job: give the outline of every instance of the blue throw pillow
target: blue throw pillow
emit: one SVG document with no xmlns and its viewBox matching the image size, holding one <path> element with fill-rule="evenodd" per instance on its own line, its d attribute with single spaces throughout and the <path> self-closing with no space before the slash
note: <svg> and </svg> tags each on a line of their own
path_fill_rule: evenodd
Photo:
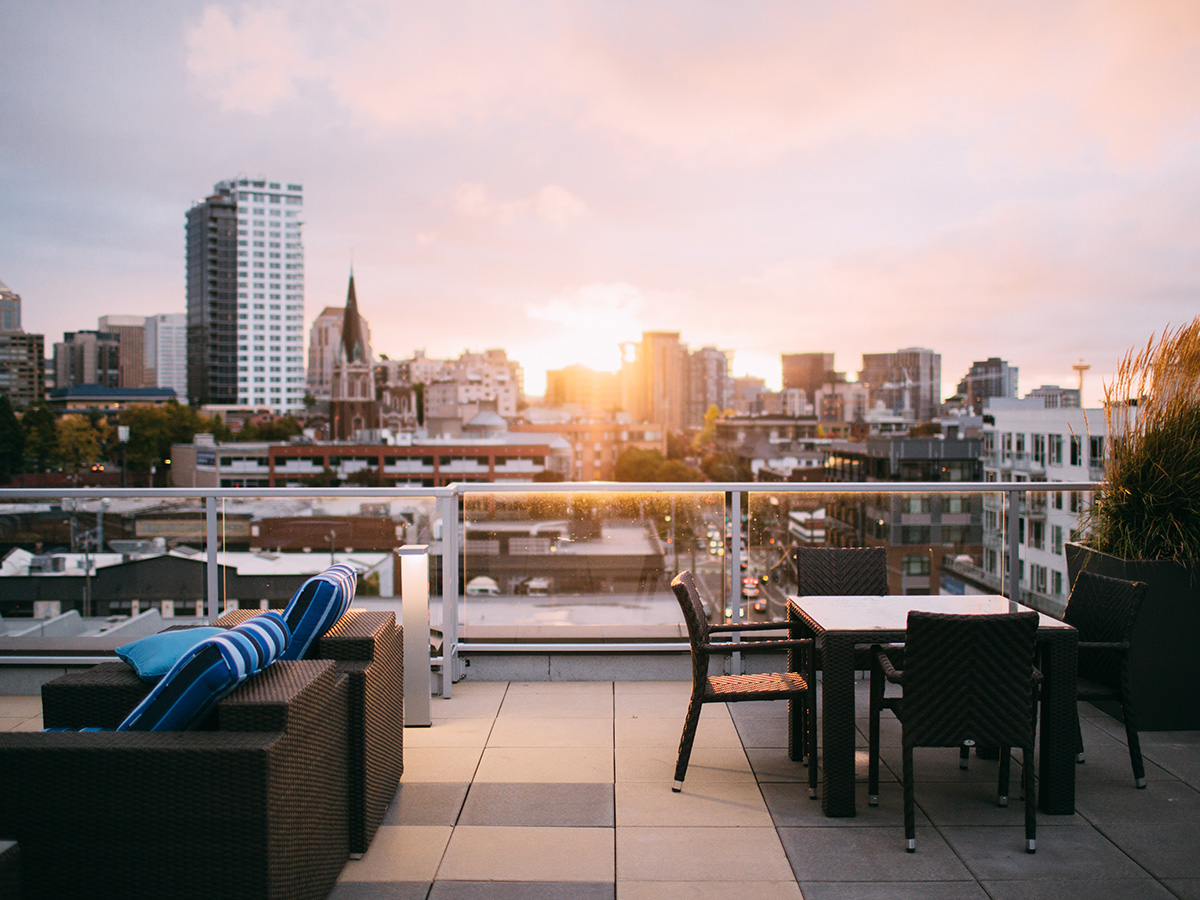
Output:
<svg viewBox="0 0 1200 900">
<path fill-rule="evenodd" d="M 169 671 L 182 656 L 202 641 L 224 632 L 223 628 L 207 626 L 167 631 L 145 637 L 115 649 L 117 656 L 134 668 L 137 674 L 144 682 L 156 683 Z"/>
<path fill-rule="evenodd" d="M 266 612 L 226 631 L 203 640 L 185 653 L 149 694 L 118 727 L 117 731 L 183 731 L 195 727 L 216 704 L 249 676 L 264 669 L 278 658 L 287 647 L 290 636 L 282 617 L 276 612 Z"/>
<path fill-rule="evenodd" d="M 291 660 L 304 658 L 312 644 L 332 627 L 345 613 L 353 601 L 356 589 L 357 571 L 349 565 L 337 564 L 306 581 L 297 592 L 287 606 L 283 615 L 291 634 L 291 642 L 281 658 Z"/>
</svg>

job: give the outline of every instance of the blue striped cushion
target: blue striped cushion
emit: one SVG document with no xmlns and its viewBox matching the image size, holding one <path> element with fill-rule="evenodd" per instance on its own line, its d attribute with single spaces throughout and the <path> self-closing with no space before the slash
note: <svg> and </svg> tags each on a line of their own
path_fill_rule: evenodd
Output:
<svg viewBox="0 0 1200 900">
<path fill-rule="evenodd" d="M 251 675 L 264 669 L 282 655 L 288 645 L 290 636 L 283 618 L 276 612 L 266 612 L 222 633 L 206 639 L 187 652 L 118 727 L 117 731 L 184 731 L 197 726 L 213 706 Z"/>
<path fill-rule="evenodd" d="M 345 564 L 336 564 L 306 581 L 292 598 L 283 614 L 291 635 L 291 641 L 281 659 L 302 659 L 313 643 L 333 626 L 345 613 L 353 601 L 356 589 L 357 573 L 355 569 Z"/>
</svg>

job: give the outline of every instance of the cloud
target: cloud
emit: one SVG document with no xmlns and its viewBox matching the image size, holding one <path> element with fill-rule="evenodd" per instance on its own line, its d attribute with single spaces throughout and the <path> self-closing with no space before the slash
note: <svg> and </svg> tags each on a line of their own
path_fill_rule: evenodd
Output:
<svg viewBox="0 0 1200 900">
<path fill-rule="evenodd" d="M 521 220 L 536 220 L 557 227 L 563 227 L 590 214 L 587 204 L 558 184 L 547 184 L 530 197 L 504 201 L 495 200 L 490 195 L 486 186 L 478 183 L 462 183 L 452 191 L 451 205 L 455 212 L 464 218 L 484 221 L 507 227 Z"/>
<path fill-rule="evenodd" d="M 278 103 L 294 96 L 298 78 L 315 74 L 316 70 L 283 11 L 276 8 L 262 8 L 246 5 L 236 19 L 222 6 L 207 6 L 199 23 L 186 31 L 187 67 L 207 92 L 219 99 L 223 109 L 265 113 Z"/>
<path fill-rule="evenodd" d="M 759 1 L 727 11 L 719 5 L 630 9 L 606 3 L 403 5 L 368 1 L 332 9 L 309 0 L 267 4 L 247 0 L 235 9 L 210 5 L 188 35 L 189 69 L 228 108 L 260 113 L 318 83 L 364 128 L 428 134 L 470 126 L 558 119 L 611 143 L 622 157 L 657 152 L 694 167 L 761 165 L 794 154 L 837 153 L 848 144 L 887 140 L 923 143 L 933 131 L 971 143 L 980 160 L 1006 164 L 1099 155 L 1109 166 L 1144 164 L 1181 133 L 1195 138 L 1200 120 L 1200 67 L 1194 49 L 1200 36 L 1200 6 L 1188 0 L 1148 4 L 1140 0 L 1082 0 L 1052 4 L 875 3 L 810 6 Z"/>
</svg>

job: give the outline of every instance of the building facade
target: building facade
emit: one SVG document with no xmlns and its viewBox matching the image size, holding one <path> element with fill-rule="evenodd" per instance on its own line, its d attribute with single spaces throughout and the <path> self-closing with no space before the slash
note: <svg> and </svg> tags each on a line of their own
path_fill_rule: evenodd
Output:
<svg viewBox="0 0 1200 900">
<path fill-rule="evenodd" d="M 1070 591 L 1063 544 L 1076 539 L 1082 514 L 1090 503 L 1090 493 L 1054 490 L 1053 483 L 1103 481 L 1107 428 L 1104 410 L 1048 405 L 1042 396 L 1022 399 L 992 399 L 985 410 L 983 429 L 983 479 L 988 482 L 1046 482 L 1047 492 L 1026 494 L 1019 510 L 1017 565 L 1026 603 L 1055 614 L 1063 611 Z M 982 561 L 973 574 L 980 577 L 980 588 L 997 591 L 1006 588 L 1012 565 L 1006 552 L 1004 504 L 1000 495 L 988 494 L 984 501 Z"/>
<path fill-rule="evenodd" d="M 975 361 L 957 387 L 957 392 L 966 402 L 975 414 L 980 414 L 989 398 L 1016 398 L 1018 390 L 1018 369 L 997 357 L 992 357 L 982 361 Z"/>
<path fill-rule="evenodd" d="M 64 333 L 64 341 L 54 344 L 55 387 L 59 390 L 79 385 L 94 384 L 107 388 L 120 388 L 120 340 L 117 334 L 103 331 L 82 331 Z"/>
<path fill-rule="evenodd" d="M 329 484 L 331 480 L 371 486 L 411 486 L 438 487 L 460 482 L 533 482 L 540 473 L 549 472 L 567 481 L 571 476 L 571 446 L 558 435 L 508 433 L 484 438 L 428 439 L 397 445 L 339 443 L 284 444 L 252 443 L 172 445 L 172 484 L 182 487 L 275 487 Z"/>
<path fill-rule="evenodd" d="M 521 423 L 510 425 L 510 433 L 521 433 L 560 436 L 570 444 L 572 457 L 572 481 L 615 481 L 616 463 L 622 453 L 631 448 L 660 451 L 665 457 L 667 452 L 666 435 L 662 426 L 644 423 L 635 424 L 589 420 L 560 423 L 533 424 Z"/>
<path fill-rule="evenodd" d="M 547 380 L 544 404 L 550 407 L 575 407 L 585 414 L 608 414 L 620 409 L 621 401 L 619 377 L 616 373 L 598 372 L 580 364 L 574 364 L 557 370 L 548 370 L 546 374 Z"/>
<path fill-rule="evenodd" d="M 687 355 L 687 380 L 685 428 L 698 430 L 703 428 L 706 414 L 710 407 L 716 407 L 721 414 L 732 408 L 734 391 L 733 381 L 729 373 L 730 362 L 729 354 L 709 345 Z"/>
<path fill-rule="evenodd" d="M 821 352 L 807 353 L 781 354 L 782 384 L 784 389 L 796 388 L 805 391 L 806 397 L 813 398 L 816 393 L 832 376 L 834 368 L 834 354 Z"/>
<path fill-rule="evenodd" d="M 303 343 L 304 291 L 304 254 L 302 234 L 303 185 L 242 177 L 218 182 L 207 199 L 193 206 L 187 216 L 187 284 L 189 340 L 188 393 L 195 404 L 266 406 L 277 414 L 302 409 L 306 386 Z"/>
<path fill-rule="evenodd" d="M 24 333 L 21 326 L 21 297 L 0 281 L 0 394 L 8 396 L 12 405 L 17 408 L 27 407 L 43 400 L 45 393 L 44 335 Z"/>
<path fill-rule="evenodd" d="M 330 435 L 334 440 L 351 441 L 359 431 L 379 428 L 379 410 L 376 395 L 374 361 L 364 322 L 358 310 L 353 272 L 351 271 L 339 340 L 333 363 L 330 388 Z"/>
<path fill-rule="evenodd" d="M 877 494 L 835 495 L 826 509 L 827 542 L 833 547 L 881 547 L 887 548 L 890 592 L 898 594 L 935 594 L 939 592 L 939 573 L 944 561 L 966 556 L 978 559 L 983 545 L 983 497 L 973 493 L 918 494 Z M 956 482 L 981 480 L 982 438 L 941 438 L 875 437 L 862 442 L 835 442 L 831 447 L 826 469 L 832 482 L 902 481 L 923 482 Z"/>
<path fill-rule="evenodd" d="M 145 382 L 145 318 L 141 316 L 108 315 L 99 317 L 97 330 L 117 334 L 120 350 L 119 379 L 119 387 L 128 388 L 139 388 L 152 386 Z"/>
<path fill-rule="evenodd" d="M 872 405 L 880 403 L 894 414 L 901 415 L 908 411 L 917 422 L 928 422 L 938 415 L 941 402 L 941 355 L 925 348 L 905 348 L 892 353 L 863 354 L 859 380 L 868 386 Z"/>
<path fill-rule="evenodd" d="M 144 366 L 146 386 L 173 389 L 180 403 L 188 403 L 187 382 L 187 366 L 188 350 L 186 313 L 154 314 L 145 318 Z"/>
</svg>

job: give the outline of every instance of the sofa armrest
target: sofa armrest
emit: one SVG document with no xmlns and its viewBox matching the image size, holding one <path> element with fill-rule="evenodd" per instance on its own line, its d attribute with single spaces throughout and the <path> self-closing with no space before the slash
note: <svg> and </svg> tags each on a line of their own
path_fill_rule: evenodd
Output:
<svg viewBox="0 0 1200 900">
<path fill-rule="evenodd" d="M 233 730 L 198 732 L 0 733 L 0 833 L 21 843 L 23 882 L 32 896 L 83 897 L 116 892 L 125 897 L 299 897 L 324 898 L 332 887 L 349 851 L 346 830 L 346 681 L 328 662 L 280 662 L 239 688 L 218 707 L 218 716 L 233 728 L 283 721 L 284 730 Z"/>
</svg>

